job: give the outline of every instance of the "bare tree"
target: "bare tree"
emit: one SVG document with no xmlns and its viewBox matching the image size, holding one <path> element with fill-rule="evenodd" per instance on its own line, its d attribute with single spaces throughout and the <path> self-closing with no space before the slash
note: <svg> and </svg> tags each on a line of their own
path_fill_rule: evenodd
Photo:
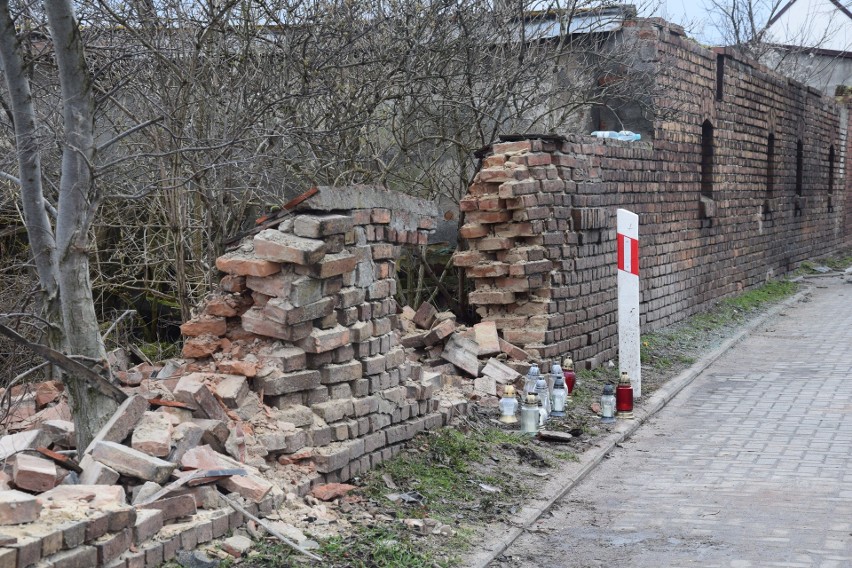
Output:
<svg viewBox="0 0 852 568">
<path fill-rule="evenodd" d="M 262 210 L 312 186 L 374 182 L 423 197 L 459 199 L 465 193 L 476 166 L 474 151 L 504 133 L 543 133 L 594 129 L 591 108 L 606 109 L 619 126 L 627 100 L 639 114 L 651 108 L 658 64 L 643 57 L 617 23 L 634 14 L 609 0 L 419 2 L 415 0 L 227 0 L 219 3 L 197 0 L 77 1 L 87 59 L 66 60 L 87 72 L 73 97 L 78 110 L 56 115 L 59 83 L 69 81 L 34 3 L 23 5 L 17 22 L 8 17 L 4 37 L 12 38 L 16 23 L 20 33 L 6 51 L 21 61 L 19 79 L 9 84 L 8 100 L 19 84 L 27 84 L 32 145 L 25 145 L 27 122 L 0 117 L 0 128 L 15 129 L 20 157 L 32 147 L 32 159 L 7 171 L 6 180 L 40 179 L 24 219 L 40 219 L 54 261 L 45 261 L 44 299 L 60 298 L 66 283 L 80 293 L 68 305 L 79 305 L 91 291 L 103 320 L 117 304 L 133 304 L 155 316 L 163 305 L 177 310 L 176 319 L 185 319 L 214 279 L 213 261 L 222 251 L 222 238 L 238 232 Z M 60 221 L 63 207 L 82 213 L 78 219 Z M 60 216 L 52 221 L 41 204 L 50 202 Z M 415 267 L 419 290 L 430 271 Z M 57 300 L 56 326 L 64 330 L 61 302 Z M 61 262 L 73 263 L 73 270 L 62 275 Z M 31 237 L 34 252 L 45 248 Z M 81 277 L 90 273 L 92 290 Z"/>
<path fill-rule="evenodd" d="M 846 33 L 852 23 L 852 11 L 837 0 L 825 0 L 820 3 L 812 3 L 801 0 L 707 0 L 706 9 L 712 23 L 720 33 L 724 44 L 738 48 L 746 55 L 785 75 L 805 83 L 827 90 L 827 76 L 844 58 L 844 54 L 852 50 L 852 35 Z M 845 78 L 849 79 L 849 69 Z"/>
<path fill-rule="evenodd" d="M 105 354 L 92 299 L 88 260 L 89 232 L 99 199 L 93 180 L 94 140 L 94 103 L 79 30 L 70 0 L 57 0 L 45 3 L 44 8 L 54 50 L 62 101 L 61 171 L 56 206 L 49 205 L 42 185 L 41 148 L 29 80 L 25 72 L 21 48 L 15 22 L 7 0 L 0 0 L 0 52 L 10 100 L 10 113 L 14 123 L 19 177 L 15 180 L 20 186 L 25 222 L 51 329 L 52 343 L 100 367 L 105 366 Z M 115 400 L 92 388 L 82 376 L 69 374 L 67 380 L 72 407 L 74 411 L 78 447 L 85 447 L 118 406 Z M 53 223 L 47 214 L 49 210 L 54 213 Z"/>
</svg>

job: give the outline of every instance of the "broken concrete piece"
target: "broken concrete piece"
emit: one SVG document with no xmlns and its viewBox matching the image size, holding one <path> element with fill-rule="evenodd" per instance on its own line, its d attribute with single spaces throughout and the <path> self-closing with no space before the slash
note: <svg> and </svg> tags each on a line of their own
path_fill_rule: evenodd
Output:
<svg viewBox="0 0 852 568">
<path fill-rule="evenodd" d="M 0 491 L 0 525 L 14 525 L 32 522 L 38 519 L 42 506 L 35 497 L 16 490 L 8 490 L 6 491 Z"/>
<path fill-rule="evenodd" d="M 92 458 L 108 466 L 124 475 L 158 483 L 162 483 L 167 480 L 177 465 L 114 442 L 103 441 L 95 444 L 92 450 Z"/>
<path fill-rule="evenodd" d="M 477 355 L 479 347 L 476 343 L 470 340 L 464 338 L 455 333 L 447 343 L 441 355 L 441 357 L 474 377 L 479 376 L 480 364 Z"/>
<path fill-rule="evenodd" d="M 95 445 L 102 441 L 113 442 L 121 442 L 130 434 L 149 407 L 148 401 L 142 395 L 133 395 L 124 400 L 107 423 L 98 433 L 86 449 L 84 453 L 90 453 Z"/>
</svg>

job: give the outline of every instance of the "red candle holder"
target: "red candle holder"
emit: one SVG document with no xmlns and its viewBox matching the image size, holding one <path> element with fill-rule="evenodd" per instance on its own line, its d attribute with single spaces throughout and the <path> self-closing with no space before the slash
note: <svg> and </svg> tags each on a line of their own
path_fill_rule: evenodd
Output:
<svg viewBox="0 0 852 568">
<path fill-rule="evenodd" d="M 563 363 L 563 375 L 568 397 L 570 398 L 576 383 L 576 376 L 573 362 L 571 358 L 566 358 Z"/>
<path fill-rule="evenodd" d="M 622 372 L 621 377 L 615 392 L 617 414 L 619 418 L 630 419 L 634 418 L 633 411 L 633 389 L 628 376 L 626 372 Z"/>
</svg>

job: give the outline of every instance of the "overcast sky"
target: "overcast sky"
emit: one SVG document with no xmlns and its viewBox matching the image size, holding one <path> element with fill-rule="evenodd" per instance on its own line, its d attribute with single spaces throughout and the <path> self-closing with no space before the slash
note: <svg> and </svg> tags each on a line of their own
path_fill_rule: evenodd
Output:
<svg viewBox="0 0 852 568">
<path fill-rule="evenodd" d="M 770 31 L 769 40 L 780 44 L 819 46 L 824 48 L 845 51 L 852 49 L 852 27 L 847 17 L 842 15 L 829 0 L 796 0 L 795 4 L 787 11 Z M 725 43 L 711 15 L 705 7 L 710 4 L 710 0 L 650 0 L 657 5 L 652 15 L 660 16 L 668 21 L 682 25 L 690 36 L 707 45 L 719 45 Z M 753 0 L 755 6 L 765 6 L 766 2 Z M 852 0 L 843 0 L 847 6 L 852 6 Z"/>
<path fill-rule="evenodd" d="M 705 43 L 714 44 L 720 42 L 721 38 L 714 28 L 712 22 L 708 23 L 708 13 L 704 6 L 703 0 L 661 0 L 655 14 L 673 23 L 679 24 L 686 28 L 691 36 Z"/>
</svg>

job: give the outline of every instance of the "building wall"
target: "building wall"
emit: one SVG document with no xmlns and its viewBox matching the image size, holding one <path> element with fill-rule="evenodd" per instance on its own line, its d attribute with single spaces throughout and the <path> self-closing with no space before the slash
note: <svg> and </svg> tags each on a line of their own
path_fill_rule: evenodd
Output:
<svg viewBox="0 0 852 568">
<path fill-rule="evenodd" d="M 645 332 L 679 321 L 726 296 L 760 284 L 793 268 L 797 262 L 835 250 L 844 242 L 846 127 L 841 128 L 841 107 L 814 90 L 780 76 L 729 51 L 711 52 L 685 37 L 679 29 L 657 19 L 632 21 L 625 31 L 642 38 L 658 70 L 658 107 L 667 109 L 654 118 L 653 141 L 632 143 L 575 136 L 513 140 L 493 145 L 461 206 L 466 218 L 461 234 L 467 246 L 454 257 L 476 286 L 469 299 L 483 319 L 496 321 L 504 338 L 543 358 L 567 354 L 590 365 L 616 356 L 616 269 L 615 212 L 620 207 L 636 212 L 640 219 L 640 275 L 642 286 L 642 325 Z M 834 146 L 834 167 L 829 168 L 829 150 Z M 774 147 L 772 166 L 768 158 L 770 145 Z"/>
</svg>

